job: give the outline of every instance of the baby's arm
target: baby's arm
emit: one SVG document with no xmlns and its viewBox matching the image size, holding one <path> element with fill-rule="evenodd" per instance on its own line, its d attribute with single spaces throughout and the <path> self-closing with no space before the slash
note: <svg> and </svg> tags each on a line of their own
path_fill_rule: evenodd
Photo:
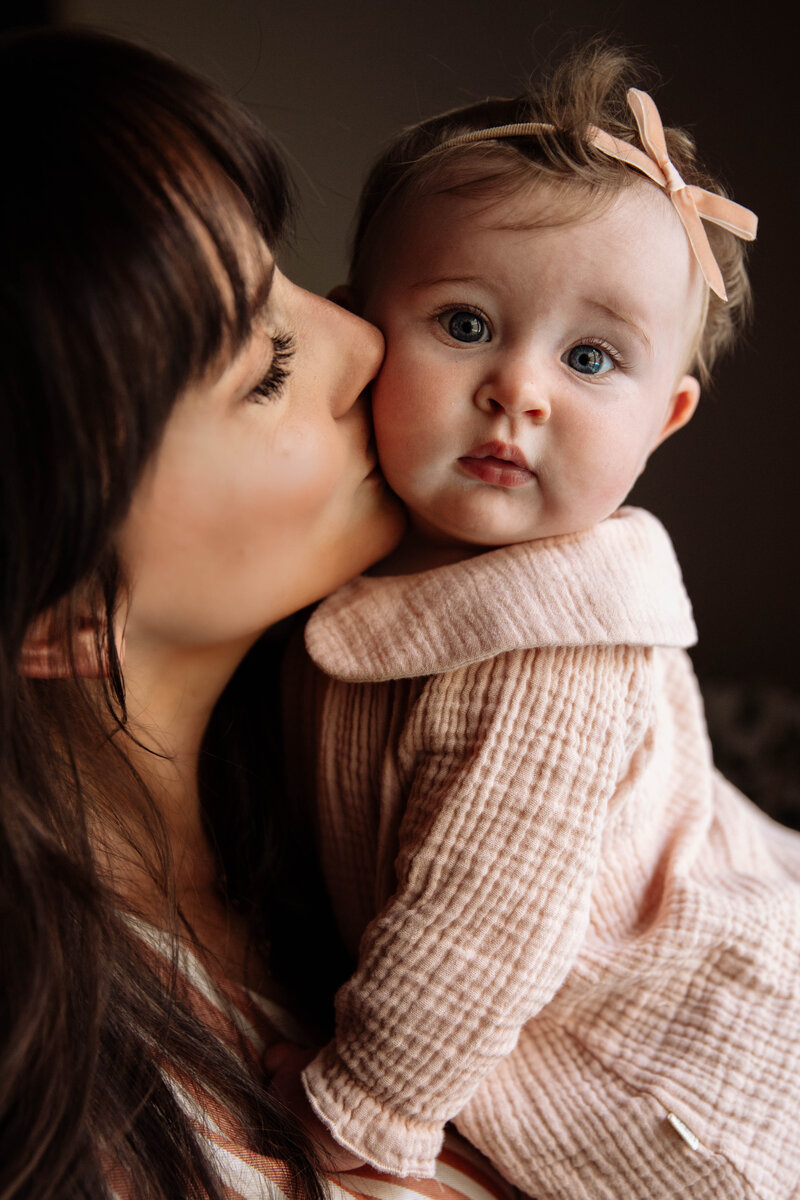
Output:
<svg viewBox="0 0 800 1200">
<path fill-rule="evenodd" d="M 629 735 L 642 678 L 640 651 L 610 646 L 515 652 L 432 679 L 409 717 L 398 760 L 408 754 L 409 796 L 400 832 L 396 892 L 362 938 L 358 971 L 337 996 L 337 1036 L 303 1072 L 311 1106 L 339 1141 L 388 1173 L 431 1175 L 445 1122 L 460 1111 L 491 1067 L 514 1048 L 521 1026 L 551 999 L 569 971 L 585 933 L 607 808 L 630 755 Z"/>
</svg>

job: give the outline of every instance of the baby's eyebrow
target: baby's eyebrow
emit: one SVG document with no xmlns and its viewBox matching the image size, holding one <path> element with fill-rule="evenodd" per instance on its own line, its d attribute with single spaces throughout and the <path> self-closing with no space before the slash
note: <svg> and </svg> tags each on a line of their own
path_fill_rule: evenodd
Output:
<svg viewBox="0 0 800 1200">
<path fill-rule="evenodd" d="M 612 306 L 595 299 L 591 299 L 587 303 L 594 308 L 622 323 L 631 330 L 631 331 L 644 346 L 648 353 L 652 356 L 653 348 L 652 341 L 643 327 L 634 317 Z"/>
<path fill-rule="evenodd" d="M 478 276 L 445 276 L 428 278 L 417 281 L 411 285 L 413 290 L 423 289 L 441 285 L 476 286 L 485 285 L 485 278 Z"/>
</svg>

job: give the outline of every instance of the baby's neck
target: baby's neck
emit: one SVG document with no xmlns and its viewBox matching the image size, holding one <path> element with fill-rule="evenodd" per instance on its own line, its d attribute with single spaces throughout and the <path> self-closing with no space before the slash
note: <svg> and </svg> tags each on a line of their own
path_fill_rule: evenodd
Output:
<svg viewBox="0 0 800 1200">
<path fill-rule="evenodd" d="M 412 525 L 408 530 L 398 547 L 389 555 L 373 566 L 367 573 L 374 576 L 405 575 L 421 572 L 465 560 L 495 548 L 490 546 L 474 545 L 437 540 L 426 533 L 421 532 Z"/>
</svg>

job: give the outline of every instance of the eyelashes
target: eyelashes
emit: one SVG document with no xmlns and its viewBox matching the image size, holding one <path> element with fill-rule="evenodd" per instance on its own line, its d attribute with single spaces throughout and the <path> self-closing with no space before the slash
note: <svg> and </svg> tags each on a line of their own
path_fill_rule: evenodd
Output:
<svg viewBox="0 0 800 1200">
<path fill-rule="evenodd" d="M 291 373 L 290 365 L 296 349 L 295 339 L 293 335 L 285 332 L 278 332 L 272 337 L 273 347 L 273 356 L 268 370 L 264 377 L 254 387 L 248 398 L 257 403 L 277 398 Z"/>
<path fill-rule="evenodd" d="M 592 377 L 606 374 L 612 369 L 625 371 L 628 367 L 628 363 L 613 345 L 601 338 L 589 337 L 574 344 L 564 355 L 562 359 L 570 368 L 587 377 Z M 606 355 L 610 364 L 604 368 L 601 364 L 596 363 L 570 361 L 576 352 L 588 349 Z"/>
</svg>

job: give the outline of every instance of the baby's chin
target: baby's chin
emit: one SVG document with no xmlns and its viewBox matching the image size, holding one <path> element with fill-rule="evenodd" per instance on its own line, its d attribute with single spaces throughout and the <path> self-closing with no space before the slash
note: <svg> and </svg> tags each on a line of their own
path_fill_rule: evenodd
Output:
<svg viewBox="0 0 800 1200">
<path fill-rule="evenodd" d="M 416 510 L 409 507 L 409 528 L 414 530 L 419 538 L 440 547 L 461 548 L 465 557 L 494 548 L 524 542 L 549 535 L 541 530 L 541 523 L 533 521 L 520 521 L 476 520 L 473 513 L 461 519 L 436 519 L 428 510 Z"/>
</svg>

